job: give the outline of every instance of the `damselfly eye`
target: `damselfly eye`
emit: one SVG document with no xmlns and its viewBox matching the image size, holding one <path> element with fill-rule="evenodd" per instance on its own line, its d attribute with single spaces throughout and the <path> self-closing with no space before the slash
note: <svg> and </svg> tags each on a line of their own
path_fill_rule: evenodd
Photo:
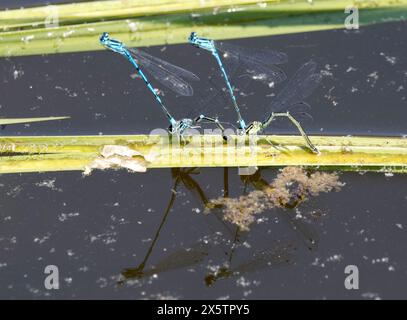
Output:
<svg viewBox="0 0 407 320">
<path fill-rule="evenodd" d="M 109 38 L 109 34 L 106 32 L 105 32 L 101 35 L 100 40 L 100 42 L 106 42 Z"/>
</svg>

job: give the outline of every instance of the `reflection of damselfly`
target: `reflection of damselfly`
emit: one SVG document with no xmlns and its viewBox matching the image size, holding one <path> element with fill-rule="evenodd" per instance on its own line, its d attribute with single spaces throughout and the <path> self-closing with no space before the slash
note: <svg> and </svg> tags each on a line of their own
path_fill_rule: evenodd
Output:
<svg viewBox="0 0 407 320">
<path fill-rule="evenodd" d="M 162 109 L 170 123 L 168 131 L 172 134 L 177 135 L 181 135 L 189 128 L 197 128 L 198 123 L 204 120 L 215 123 L 223 132 L 223 127 L 217 119 L 204 116 L 200 116 L 194 119 L 185 119 L 177 120 L 172 116 L 162 100 L 144 73 L 141 69 L 142 67 L 153 76 L 156 80 L 176 93 L 186 96 L 190 96 L 194 93 L 191 85 L 184 80 L 200 80 L 197 76 L 190 72 L 182 68 L 160 59 L 152 56 L 140 50 L 128 48 L 120 41 L 110 38 L 108 33 L 104 32 L 100 38 L 100 43 L 107 48 L 122 55 L 134 66 L 138 73 L 149 89 Z"/>
<path fill-rule="evenodd" d="M 274 268 L 291 264 L 295 258 L 293 254 L 298 247 L 293 241 L 284 246 L 279 243 L 267 249 L 255 251 L 251 257 L 238 263 L 232 261 L 239 246 L 241 232 L 239 227 L 230 228 L 218 213 L 216 209 L 209 216 L 214 216 L 217 228 L 212 230 L 214 235 L 221 235 L 220 239 L 214 240 L 216 245 L 206 238 L 205 241 L 200 240 L 193 244 L 170 253 L 148 268 L 146 267 L 160 236 L 162 230 L 172 209 L 178 193 L 178 189 L 181 185 L 198 198 L 206 208 L 221 209 L 221 206 L 215 205 L 210 201 L 199 184 L 191 175 L 199 174 L 196 168 L 178 169 L 173 168 L 172 173 L 174 183 L 171 188 L 172 194 L 168 205 L 143 260 L 135 268 L 127 268 L 121 272 L 122 277 L 118 284 L 124 284 L 127 280 L 139 279 L 164 272 L 184 268 L 190 268 L 202 262 L 216 250 L 221 249 L 222 253 L 222 260 L 225 254 L 228 258 L 225 264 L 217 270 L 206 275 L 205 280 L 206 285 L 211 286 L 218 280 L 232 277 L 264 268 Z M 307 223 L 296 218 L 296 212 L 280 212 L 282 219 L 287 221 L 305 242 L 309 250 L 314 250 L 318 243 L 318 236 L 312 226 Z M 243 179 L 246 188 L 249 184 L 259 191 L 271 185 L 261 176 L 260 170 L 254 175 Z M 229 168 L 224 168 L 223 182 L 224 186 L 223 197 L 229 197 Z M 301 203 L 299 201 L 291 204 L 291 210 Z M 204 220 L 209 223 L 208 216 Z M 228 249 L 224 248 L 223 244 L 227 245 Z M 221 227 L 221 233 L 217 227 Z"/>
<path fill-rule="evenodd" d="M 165 257 L 155 265 L 146 270 L 145 269 L 147 263 L 159 238 L 161 231 L 173 206 L 176 199 L 178 186 L 182 185 L 193 194 L 197 195 L 200 200 L 206 206 L 208 206 L 210 202 L 200 186 L 191 176 L 193 174 L 198 174 L 195 168 L 182 169 L 174 168 L 171 170 L 174 181 L 171 191 L 172 191 L 171 198 L 151 243 L 143 260 L 136 268 L 126 268 L 122 273 L 123 279 L 119 281 L 119 284 L 123 284 L 127 280 L 135 278 L 141 278 L 166 271 L 189 267 L 202 261 L 208 254 L 209 245 L 201 242 L 197 243 L 191 247 L 180 249 Z M 228 187 L 227 175 L 224 176 L 225 191 Z M 227 170 L 225 167 L 225 173 Z"/>
<path fill-rule="evenodd" d="M 240 133 L 245 134 L 258 134 L 265 130 L 276 118 L 285 117 L 289 119 L 297 128 L 305 140 L 308 146 L 314 153 L 318 153 L 317 149 L 312 143 L 299 122 L 290 114 L 289 110 L 294 107 L 310 107 L 303 100 L 309 96 L 318 86 L 322 78 L 321 74 L 316 72 L 316 63 L 312 61 L 307 62 L 298 70 L 294 76 L 272 102 L 270 108 L 272 112 L 264 121 L 254 121 L 247 126 L 240 112 L 233 89 L 222 63 L 218 50 L 225 53 L 229 56 L 236 57 L 236 60 L 240 63 L 251 65 L 253 70 L 277 82 L 284 80 L 285 76 L 280 69 L 273 67 L 273 64 L 282 63 L 286 61 L 286 56 L 282 53 L 274 51 L 257 53 L 253 51 L 250 56 L 251 49 L 243 49 L 223 44 L 219 44 L 210 39 L 200 38 L 193 32 L 188 39 L 190 43 L 197 47 L 210 51 L 217 61 L 228 88 L 229 93 L 238 117 L 238 121 Z"/>
</svg>

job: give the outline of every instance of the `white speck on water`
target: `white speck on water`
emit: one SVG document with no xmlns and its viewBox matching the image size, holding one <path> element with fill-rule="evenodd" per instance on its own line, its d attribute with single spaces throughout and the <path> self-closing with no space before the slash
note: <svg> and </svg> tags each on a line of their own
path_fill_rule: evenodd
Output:
<svg viewBox="0 0 407 320">
<path fill-rule="evenodd" d="M 325 93 L 325 98 L 327 98 L 330 102 L 331 100 L 331 102 L 333 106 L 337 106 L 338 104 L 339 103 L 335 100 L 335 96 L 331 94 L 333 93 L 332 92 L 335 88 L 335 86 L 331 87 L 328 91 L 326 95 Z"/>
<path fill-rule="evenodd" d="M 248 297 L 251 293 L 252 295 L 252 290 L 246 290 L 248 291 L 244 291 L 243 294 L 244 297 Z"/>
<path fill-rule="evenodd" d="M 382 52 L 379 54 L 384 57 L 386 61 L 387 62 L 391 64 L 392 65 L 396 64 L 397 60 L 397 58 L 396 57 L 388 56 L 384 53 Z"/>
<path fill-rule="evenodd" d="M 353 72 L 351 71 L 356 71 L 357 69 L 353 67 L 349 66 L 351 67 L 348 67 L 347 71 L 346 69 L 346 73 Z"/>
<path fill-rule="evenodd" d="M 14 80 L 18 79 L 19 78 L 23 75 L 24 75 L 24 71 L 22 70 L 14 70 L 13 75 Z"/>
<path fill-rule="evenodd" d="M 395 225 L 400 229 L 404 229 L 403 225 L 400 223 L 396 223 Z"/>
<path fill-rule="evenodd" d="M 244 241 L 242 245 L 246 248 L 249 248 L 250 250 L 251 246 L 250 243 L 249 243 L 246 241 Z"/>
<path fill-rule="evenodd" d="M 326 77 L 332 77 L 333 75 L 334 74 L 330 71 L 331 69 L 331 67 L 328 63 L 327 65 L 326 63 L 325 68 L 324 70 L 321 70 L 321 74 Z"/>
<path fill-rule="evenodd" d="M 173 294 L 167 292 L 163 292 L 163 293 L 152 294 L 150 295 L 150 299 L 157 300 L 177 300 L 181 298 Z"/>
<path fill-rule="evenodd" d="M 370 83 L 371 83 L 371 87 L 375 87 L 374 86 L 379 78 L 378 71 L 375 71 L 373 72 L 367 76 L 367 82 Z"/>
<path fill-rule="evenodd" d="M 340 254 L 335 254 L 331 256 L 326 259 L 327 262 L 338 262 L 342 260 L 343 260 L 343 256 Z"/>
<path fill-rule="evenodd" d="M 192 211 L 196 213 L 200 213 L 202 211 L 198 208 L 193 208 Z"/>
<path fill-rule="evenodd" d="M 37 243 L 41 245 L 42 244 L 48 240 L 50 238 L 51 234 L 49 233 L 47 233 L 47 234 L 41 237 L 35 237 L 33 241 L 35 242 L 33 243 Z"/>
<path fill-rule="evenodd" d="M 60 90 L 66 93 L 68 96 L 74 98 L 72 97 L 76 97 L 79 95 L 75 92 L 72 92 L 70 89 L 61 87 L 62 86 L 55 86 L 54 88 L 58 90 Z"/>
<path fill-rule="evenodd" d="M 367 293 L 363 293 L 362 296 L 364 298 L 368 299 L 381 300 L 381 299 L 377 293 L 369 292 L 365 292 Z"/>
<path fill-rule="evenodd" d="M 236 285 L 242 287 L 247 287 L 251 285 L 251 281 L 250 281 L 246 279 L 242 276 L 240 277 L 236 280 Z"/>
<path fill-rule="evenodd" d="M 23 190 L 22 186 L 18 185 L 16 186 L 7 192 L 6 193 L 7 195 L 12 197 L 13 198 L 14 198 L 19 195 L 22 190 Z"/>
<path fill-rule="evenodd" d="M 325 266 L 325 264 L 319 260 L 321 259 L 317 257 L 315 259 L 311 264 L 311 265 L 316 266 L 318 266 L 324 268 Z"/>
<path fill-rule="evenodd" d="M 51 180 L 51 179 L 49 180 L 45 180 L 41 182 L 35 183 L 35 185 L 39 187 L 43 187 L 48 188 L 55 191 L 61 192 L 64 191 L 60 188 L 55 187 L 55 183 L 56 179 Z"/>
<path fill-rule="evenodd" d="M 371 263 L 374 264 L 381 264 L 379 263 L 388 264 L 389 262 L 389 258 L 387 257 L 384 257 L 380 258 L 372 259 Z"/>
<path fill-rule="evenodd" d="M 106 278 L 102 277 L 100 277 L 100 278 L 96 280 L 96 284 L 98 284 L 100 288 L 103 288 L 107 286 L 108 282 Z"/>
<path fill-rule="evenodd" d="M 256 75 L 252 75 L 251 79 L 252 78 L 254 80 L 258 80 L 263 81 L 267 79 L 267 74 L 258 74 Z"/>
<path fill-rule="evenodd" d="M 74 217 L 79 216 L 79 213 L 77 212 L 73 212 L 71 213 L 62 213 L 58 216 L 58 220 L 62 222 L 65 221 L 70 218 Z"/>
</svg>

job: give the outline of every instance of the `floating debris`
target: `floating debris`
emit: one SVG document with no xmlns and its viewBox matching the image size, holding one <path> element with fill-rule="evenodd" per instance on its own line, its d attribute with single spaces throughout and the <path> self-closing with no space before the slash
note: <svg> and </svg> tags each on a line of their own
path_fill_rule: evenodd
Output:
<svg viewBox="0 0 407 320">
<path fill-rule="evenodd" d="M 211 200 L 212 207 L 222 207 L 224 214 L 224 219 L 238 226 L 244 231 L 248 231 L 250 226 L 255 220 L 255 215 L 259 214 L 268 209 L 279 207 L 286 208 L 292 208 L 314 196 L 334 190 L 339 191 L 344 184 L 340 182 L 337 174 L 333 173 L 317 172 L 309 174 L 303 169 L 299 167 L 286 167 L 280 172 L 272 183 L 261 190 L 255 190 L 246 195 L 235 198 L 225 198 L 221 197 Z M 210 210 L 206 208 L 206 213 Z"/>
<path fill-rule="evenodd" d="M 133 172 L 146 172 L 148 164 L 155 158 L 151 155 L 144 155 L 137 151 L 130 148 L 126 146 L 114 145 L 105 145 L 101 152 L 101 156 L 96 158 L 90 164 L 85 167 L 83 174 L 88 175 L 95 169 L 105 170 L 106 169 L 117 168 L 115 169 L 125 168 Z"/>
</svg>

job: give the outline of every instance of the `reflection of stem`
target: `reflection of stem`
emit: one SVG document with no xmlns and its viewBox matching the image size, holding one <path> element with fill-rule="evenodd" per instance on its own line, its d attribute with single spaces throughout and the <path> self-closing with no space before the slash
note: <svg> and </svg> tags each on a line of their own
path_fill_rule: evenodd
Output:
<svg viewBox="0 0 407 320">
<path fill-rule="evenodd" d="M 179 181 L 178 182 L 178 178 L 175 182 L 173 189 L 171 198 L 164 215 L 155 235 L 155 236 L 151 244 L 143 261 L 138 268 L 143 269 L 148 259 L 151 254 L 154 247 L 156 243 L 162 228 L 166 221 L 168 215 L 173 205 L 176 198 L 176 188 Z"/>
<path fill-rule="evenodd" d="M 271 258 L 277 265 L 288 262 L 291 260 L 277 253 L 269 256 L 269 254 L 257 256 L 254 260 L 245 262 L 236 268 L 232 268 L 232 259 L 236 250 L 236 243 L 238 240 L 238 236 L 239 228 L 237 228 L 234 241 L 230 251 L 227 265 L 220 268 L 214 273 L 210 273 L 205 276 L 205 283 L 207 286 L 211 286 L 218 280 L 228 278 L 232 276 L 249 270 L 253 267 L 267 265 L 267 258 Z M 290 212 L 285 212 L 281 214 L 283 219 L 287 221 L 294 230 L 299 233 L 305 241 L 307 246 L 310 250 L 314 249 L 317 244 L 318 236 L 314 230 L 306 223 L 299 220 Z M 260 169 L 255 174 L 248 176 L 242 176 L 241 179 L 244 184 L 244 188 L 243 192 L 246 193 L 250 184 L 257 190 L 264 191 L 270 188 L 269 182 L 262 177 Z M 281 203 L 282 206 L 288 209 L 293 209 L 305 200 L 305 194 L 299 193 L 296 198 L 288 203 Z"/>
<path fill-rule="evenodd" d="M 229 169 L 230 168 L 226 167 L 224 169 L 224 196 L 225 198 L 229 197 Z"/>
<path fill-rule="evenodd" d="M 181 178 L 177 177 L 174 183 L 172 190 L 172 195 L 159 226 L 156 232 L 153 240 L 143 260 L 136 268 L 126 269 L 121 273 L 125 278 L 138 277 L 143 276 L 143 271 L 148 260 L 154 248 L 160 234 L 161 230 L 165 223 L 168 215 L 173 205 L 176 198 L 176 190 L 179 183 L 180 179 Z"/>
<path fill-rule="evenodd" d="M 239 233 L 240 229 L 237 225 L 233 241 L 232 248 L 231 246 L 231 251 L 229 255 L 229 267 L 231 264 L 232 260 L 236 247 L 236 243 L 239 242 Z"/>
<path fill-rule="evenodd" d="M 195 168 L 191 168 L 184 170 L 175 167 L 172 171 L 172 175 L 174 182 L 172 189 L 172 195 L 153 239 L 142 262 L 135 268 L 125 269 L 122 274 L 126 279 L 135 278 L 140 278 L 146 275 L 149 271 L 144 271 L 146 265 L 154 249 L 159 237 L 161 231 L 174 204 L 176 198 L 177 190 L 181 182 L 189 191 L 198 194 L 199 198 L 206 207 L 209 207 L 210 203 L 201 186 L 189 175 L 199 173 L 195 171 Z M 229 257 L 228 262 L 230 266 L 222 268 L 224 273 L 228 274 L 229 270 L 235 251 L 237 242 L 239 242 L 239 235 L 240 229 L 238 226 L 234 234 L 233 243 L 229 253 L 225 252 Z M 229 174 L 228 172 L 229 168 L 224 168 L 224 197 L 228 197 L 229 193 Z M 223 225 L 226 225 L 222 218 L 216 216 Z M 119 284 L 125 283 L 124 281 L 120 281 Z"/>
<path fill-rule="evenodd" d="M 214 275 L 214 273 L 210 273 L 206 275 L 204 279 L 205 283 L 208 287 L 213 285 L 215 281 L 219 280 L 218 279 L 230 277 L 233 273 L 232 268 L 232 261 L 234 254 L 236 250 L 236 245 L 238 241 L 239 243 L 239 236 L 240 228 L 236 226 L 235 236 L 234 234 L 233 242 L 231 246 L 231 249 L 229 253 L 225 253 L 229 256 L 227 266 L 224 266 L 219 269 Z"/>
<path fill-rule="evenodd" d="M 142 262 L 135 268 L 125 269 L 121 274 L 126 278 L 142 277 L 144 274 L 144 269 L 151 255 L 159 237 L 161 231 L 167 219 L 169 213 L 175 202 L 177 189 L 181 182 L 186 188 L 192 192 L 196 192 L 201 200 L 206 207 L 209 202 L 207 197 L 200 186 L 190 175 L 194 173 L 195 168 L 190 168 L 184 171 L 178 168 L 174 168 L 172 171 L 172 175 L 175 180 L 172 189 L 172 195 L 169 203 L 165 211 L 157 230 L 153 239 Z M 224 180 L 225 185 L 225 189 L 228 193 L 228 181 Z M 227 179 L 227 173 L 226 176 Z"/>
<path fill-rule="evenodd" d="M 186 173 L 181 172 L 181 179 L 186 188 L 191 191 L 196 191 L 200 199 L 203 203 L 205 207 L 207 207 L 209 202 L 209 201 L 202 189 L 196 181 L 190 177 L 188 172 Z"/>
</svg>

